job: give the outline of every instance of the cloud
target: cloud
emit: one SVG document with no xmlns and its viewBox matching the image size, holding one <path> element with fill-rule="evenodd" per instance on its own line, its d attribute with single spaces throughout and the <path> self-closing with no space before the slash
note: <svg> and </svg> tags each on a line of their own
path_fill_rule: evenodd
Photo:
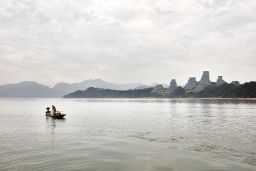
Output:
<svg viewBox="0 0 256 171">
<path fill-rule="evenodd" d="M 115 82 L 143 82 L 147 83 L 158 82 L 168 83 L 171 78 L 177 78 L 179 83 L 184 84 L 190 76 L 200 76 L 202 70 L 211 70 L 213 79 L 222 74 L 228 81 L 235 80 L 247 81 L 255 79 L 256 68 L 254 66 L 256 62 L 255 54 L 256 48 L 256 2 L 247 0 L 242 1 L 234 0 L 127 0 L 120 1 L 116 0 L 105 1 L 101 0 L 10 0 L 0 2 L 0 75 L 0 84 L 25 80 L 34 80 L 51 85 L 59 81 L 70 82 L 93 78 L 100 78 Z"/>
</svg>

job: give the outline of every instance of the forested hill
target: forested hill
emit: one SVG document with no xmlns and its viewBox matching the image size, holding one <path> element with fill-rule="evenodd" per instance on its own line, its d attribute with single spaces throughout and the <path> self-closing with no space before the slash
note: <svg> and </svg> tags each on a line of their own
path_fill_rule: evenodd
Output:
<svg viewBox="0 0 256 171">
<path fill-rule="evenodd" d="M 202 91 L 198 93 L 193 93 L 185 94 L 185 92 L 183 88 L 182 87 L 178 87 L 176 91 L 171 94 L 167 94 L 167 89 L 164 89 L 159 92 L 161 93 L 156 93 L 153 91 L 151 91 L 155 88 L 136 89 L 128 90 L 115 90 L 96 88 L 91 87 L 84 91 L 78 90 L 63 97 L 66 98 L 132 98 L 155 97 L 165 97 L 176 98 L 180 97 L 187 98 L 185 97 L 204 98 L 256 98 L 256 82 L 250 82 L 240 85 L 227 84 L 223 84 L 219 86 L 212 85 L 207 87 Z"/>
<path fill-rule="evenodd" d="M 220 86 L 210 86 L 206 88 L 201 92 L 197 94 L 192 95 L 193 97 L 211 97 L 230 98 L 256 98 L 256 82 L 249 82 L 238 86 L 231 84 L 224 84 Z M 191 96 L 191 95 L 187 95 L 187 96 Z"/>
<path fill-rule="evenodd" d="M 153 96 L 151 94 L 152 88 L 140 89 L 126 90 L 120 91 L 122 90 L 117 90 L 103 89 L 91 87 L 84 91 L 78 90 L 80 91 L 76 91 L 65 96 L 63 97 L 66 98 L 138 98 L 149 97 Z"/>
</svg>

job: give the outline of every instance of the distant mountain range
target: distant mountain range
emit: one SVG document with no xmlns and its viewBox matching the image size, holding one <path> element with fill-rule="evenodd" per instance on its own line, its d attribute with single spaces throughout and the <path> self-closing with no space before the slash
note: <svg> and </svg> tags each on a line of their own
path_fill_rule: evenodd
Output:
<svg viewBox="0 0 256 171">
<path fill-rule="evenodd" d="M 100 79 L 94 79 L 96 80 L 89 79 L 91 80 L 86 80 L 82 82 L 78 83 L 74 83 L 70 84 L 66 83 L 59 83 L 55 85 L 52 89 L 58 91 L 59 91 L 64 95 L 68 93 L 73 92 L 77 90 L 85 90 L 90 87 L 100 88 L 117 90 L 121 90 L 136 89 L 137 87 L 146 86 L 141 83 L 125 84 L 120 84 L 110 83 Z"/>
<path fill-rule="evenodd" d="M 92 79 L 77 83 L 59 83 L 55 85 L 55 86 L 51 88 L 33 81 L 26 81 L 14 84 L 12 84 L 0 85 L 0 97 L 21 98 L 35 98 L 62 97 L 67 94 L 78 90 L 85 90 L 90 87 L 100 88 L 107 89 L 118 90 L 139 89 L 146 88 L 152 86 L 147 86 L 141 83 L 125 84 L 120 84 L 110 83 L 100 79 Z"/>
<path fill-rule="evenodd" d="M 60 97 L 61 95 L 61 93 L 54 90 L 49 87 L 42 85 L 36 82 L 30 81 L 26 81 L 19 83 L 15 84 L 11 84 L 1 85 L 0 88 L 0 97 L 14 97 L 12 98 L 18 97 L 22 98 L 29 97 L 33 98 L 38 97 Z"/>
</svg>

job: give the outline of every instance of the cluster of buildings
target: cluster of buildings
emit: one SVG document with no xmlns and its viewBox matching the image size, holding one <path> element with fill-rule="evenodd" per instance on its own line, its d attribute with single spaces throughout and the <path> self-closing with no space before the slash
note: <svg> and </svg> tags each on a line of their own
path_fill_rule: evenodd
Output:
<svg viewBox="0 0 256 171">
<path fill-rule="evenodd" d="M 218 78 L 215 83 L 210 81 L 209 71 L 204 71 L 199 82 L 198 80 L 197 82 L 196 77 L 191 77 L 189 78 L 187 83 L 186 84 L 183 88 L 184 89 L 186 94 L 191 93 L 198 93 L 202 91 L 207 87 L 211 85 L 214 86 L 219 86 L 227 82 L 225 81 L 224 81 L 222 76 L 218 76 Z M 172 79 L 168 88 L 165 88 L 161 85 L 157 85 L 157 86 L 153 88 L 152 93 L 155 94 L 162 96 L 170 95 L 171 94 L 175 92 L 178 88 L 177 83 L 175 79 Z M 231 84 L 235 85 L 239 85 L 240 84 L 239 81 L 232 81 Z"/>
<path fill-rule="evenodd" d="M 193 77 L 189 78 L 188 82 L 184 87 L 186 93 L 198 93 L 204 90 L 204 88 L 210 85 L 214 85 L 219 86 L 227 82 L 225 81 L 224 81 L 222 76 L 218 76 L 218 78 L 216 82 L 211 82 L 210 80 L 209 71 L 204 71 L 200 81 L 198 82 L 196 81 L 196 77 Z"/>
</svg>

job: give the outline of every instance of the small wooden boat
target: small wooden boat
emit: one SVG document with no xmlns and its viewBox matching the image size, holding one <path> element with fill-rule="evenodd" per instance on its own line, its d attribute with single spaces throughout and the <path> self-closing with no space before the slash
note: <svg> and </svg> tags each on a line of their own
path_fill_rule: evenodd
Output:
<svg viewBox="0 0 256 171">
<path fill-rule="evenodd" d="M 51 115 L 47 116 L 55 119 L 65 119 L 63 118 L 67 115 L 65 114 L 63 114 L 59 113 L 61 114 Z"/>
<path fill-rule="evenodd" d="M 49 117 L 56 119 L 62 119 L 67 115 L 65 114 L 64 114 L 58 111 L 54 114 L 53 114 L 48 110 L 51 108 L 47 107 L 46 116 Z"/>
</svg>

